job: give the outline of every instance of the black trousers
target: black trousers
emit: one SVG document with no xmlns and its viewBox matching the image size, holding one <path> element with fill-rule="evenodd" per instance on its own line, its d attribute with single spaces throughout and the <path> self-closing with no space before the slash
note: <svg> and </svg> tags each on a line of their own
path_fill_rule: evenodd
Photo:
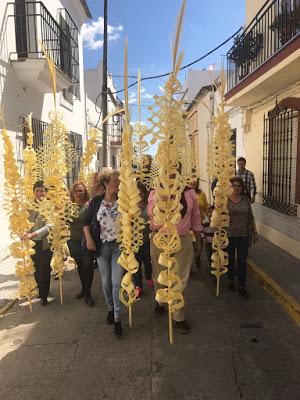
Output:
<svg viewBox="0 0 300 400">
<path fill-rule="evenodd" d="M 228 271 L 227 276 L 230 281 L 234 281 L 235 275 L 237 275 L 238 283 L 239 287 L 244 288 L 246 284 L 247 274 L 247 267 L 248 245 L 248 237 L 229 237 L 229 244 L 227 249 L 228 253 Z M 237 254 L 237 273 L 235 270 L 235 251 Z"/>
<path fill-rule="evenodd" d="M 144 265 L 144 269 L 146 280 L 148 280 L 152 279 L 152 265 L 150 251 L 150 243 L 151 242 L 147 241 L 143 243 L 143 244 L 136 255 L 136 258 L 139 263 L 139 268 L 137 272 L 133 275 L 133 281 L 135 285 L 141 288 L 143 288 L 142 275 L 142 264 Z"/>
<path fill-rule="evenodd" d="M 77 241 L 69 240 L 68 245 L 72 259 L 73 257 L 78 267 L 78 272 L 82 287 L 82 291 L 84 292 L 85 296 L 90 296 L 91 289 L 94 273 L 94 262 L 95 256 L 94 252 L 82 251 L 81 241 Z"/>
<path fill-rule="evenodd" d="M 43 250 L 42 244 L 41 240 L 35 242 L 35 249 L 36 253 L 32 257 L 35 269 L 35 279 L 37 283 L 39 291 L 39 297 L 42 299 L 46 299 L 48 296 L 50 285 L 50 281 L 51 269 L 50 264 L 52 256 L 52 253 L 50 249 Z"/>
</svg>

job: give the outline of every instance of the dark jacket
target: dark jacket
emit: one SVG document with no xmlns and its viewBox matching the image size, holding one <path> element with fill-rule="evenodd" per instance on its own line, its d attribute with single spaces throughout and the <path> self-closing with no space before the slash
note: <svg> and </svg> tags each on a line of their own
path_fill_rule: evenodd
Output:
<svg viewBox="0 0 300 400">
<path fill-rule="evenodd" d="M 90 202 L 87 211 L 85 219 L 84 226 L 88 226 L 90 230 L 91 235 L 96 247 L 96 251 L 99 256 L 101 249 L 101 241 L 100 236 L 101 230 L 99 222 L 97 219 L 97 214 L 101 204 L 104 198 L 104 194 L 100 196 L 95 196 Z M 82 246 L 85 251 L 89 251 L 86 248 L 86 242 L 85 235 L 83 235 L 83 241 Z"/>
</svg>

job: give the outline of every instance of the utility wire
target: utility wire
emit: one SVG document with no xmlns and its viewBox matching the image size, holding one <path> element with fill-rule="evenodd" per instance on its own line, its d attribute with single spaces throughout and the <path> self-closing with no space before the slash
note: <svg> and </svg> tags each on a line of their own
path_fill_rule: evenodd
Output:
<svg viewBox="0 0 300 400">
<path fill-rule="evenodd" d="M 222 47 L 226 44 L 238 34 L 243 28 L 244 27 L 240 27 L 239 29 L 224 41 L 216 47 L 197 59 L 181 67 L 180 70 L 183 70 L 201 61 Z M 162 78 L 170 75 L 173 72 L 169 72 L 165 73 L 141 78 L 141 81 L 143 81 Z M 125 90 L 124 88 L 114 92 L 111 92 L 111 94 L 115 94 L 123 92 Z M 137 81 L 127 86 L 130 88 L 134 86 L 139 82 Z M 99 96 L 103 94 L 101 93 L 100 92 Z"/>
<path fill-rule="evenodd" d="M 237 35 L 241 32 L 240 31 L 244 29 L 245 28 L 241 27 L 229 37 L 217 46 L 203 55 L 197 59 L 185 65 L 180 68 L 180 71 L 185 69 L 201 61 L 222 47 L 226 44 Z M 173 72 L 169 72 L 161 74 L 146 77 L 142 77 L 141 80 L 142 81 L 157 79 L 165 77 L 170 75 Z M 97 103 L 100 96 L 102 96 L 103 92 L 102 92 L 97 95 L 97 97 L 95 103 L 95 109 L 98 113 L 97 109 Z M 125 88 L 112 92 L 110 93 L 112 94 L 116 94 L 124 92 Z M 128 89 L 134 86 L 139 82 L 137 81 L 136 81 L 128 85 Z M 99 124 L 101 115 L 101 111 L 99 117 L 97 124 L 96 123 L 96 127 Z M 129 77 L 133 78 L 137 77 L 131 76 Z M 120 77 L 122 76 L 117 76 Z"/>
</svg>

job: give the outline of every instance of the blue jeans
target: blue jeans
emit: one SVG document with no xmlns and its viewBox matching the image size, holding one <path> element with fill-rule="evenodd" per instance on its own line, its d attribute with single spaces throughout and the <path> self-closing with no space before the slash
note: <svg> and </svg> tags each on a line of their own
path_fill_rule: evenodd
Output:
<svg viewBox="0 0 300 400">
<path fill-rule="evenodd" d="M 114 310 L 114 316 L 116 321 L 120 319 L 121 311 L 121 302 L 119 298 L 119 294 L 121 282 L 123 276 L 125 271 L 118 263 L 118 259 L 121 252 L 118 245 L 116 241 L 109 242 L 104 242 L 102 243 L 100 256 L 97 257 L 97 262 L 99 267 L 102 283 L 103 292 L 105 297 L 106 302 L 110 311 Z"/>
</svg>

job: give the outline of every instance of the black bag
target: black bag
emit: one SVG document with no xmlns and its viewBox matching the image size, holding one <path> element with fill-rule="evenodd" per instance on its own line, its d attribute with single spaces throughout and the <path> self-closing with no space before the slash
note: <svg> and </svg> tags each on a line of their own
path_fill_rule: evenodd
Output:
<svg viewBox="0 0 300 400">
<path fill-rule="evenodd" d="M 92 213 L 92 217 L 88 226 L 89 226 L 91 236 L 95 244 L 97 254 L 100 254 L 101 245 L 101 241 L 100 236 L 101 230 L 99 222 L 97 219 L 97 214 L 102 201 L 104 197 L 105 196 L 97 196 L 96 198 L 92 199 L 91 203 L 89 207 L 91 206 L 90 212 Z M 82 240 L 82 249 L 85 251 L 89 251 L 86 246 L 86 239 L 84 234 L 83 233 Z"/>
</svg>

